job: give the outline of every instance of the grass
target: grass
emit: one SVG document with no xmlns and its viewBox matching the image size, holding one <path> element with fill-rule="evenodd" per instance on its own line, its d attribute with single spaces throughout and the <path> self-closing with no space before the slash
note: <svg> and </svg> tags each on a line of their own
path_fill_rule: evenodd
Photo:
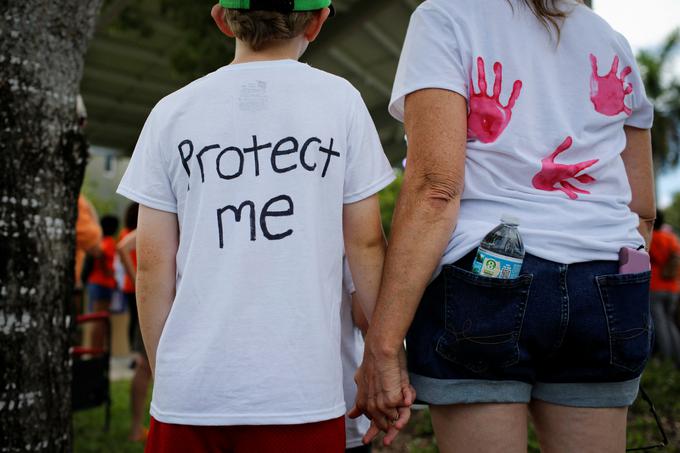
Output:
<svg viewBox="0 0 680 453">
<path fill-rule="evenodd" d="M 111 382 L 111 424 L 108 432 L 103 431 L 105 415 L 104 407 L 74 413 L 73 417 L 74 435 L 74 453 L 143 453 L 144 447 L 142 443 L 127 441 L 130 425 L 130 408 L 129 404 L 130 394 L 130 381 L 124 380 Z M 148 415 L 145 426 L 149 426 Z"/>
<path fill-rule="evenodd" d="M 680 372 L 670 362 L 662 362 L 655 359 L 650 362 L 643 376 L 643 385 L 654 403 L 665 430 L 669 438 L 669 446 L 663 450 L 655 450 L 667 453 L 680 453 Z M 402 453 L 438 453 L 434 438 L 428 410 L 415 412 L 410 425 L 397 439 L 395 445 L 391 448 L 384 448 L 376 444 L 375 453 L 397 452 Z M 639 398 L 632 407 L 629 413 L 627 446 L 631 448 L 654 445 L 660 442 L 661 438 L 655 421 L 647 404 Z M 540 449 L 534 430 L 530 428 L 528 453 L 539 453 Z"/>
<path fill-rule="evenodd" d="M 129 408 L 130 381 L 118 381 L 111 384 L 112 397 L 111 424 L 109 432 L 103 432 L 104 408 L 98 408 L 74 414 L 75 453 L 143 453 L 143 446 L 139 443 L 127 441 L 130 417 Z M 670 441 L 668 448 L 662 451 L 669 453 L 680 453 L 680 372 L 669 363 L 652 360 L 643 377 L 643 385 L 654 402 Z M 414 453 L 437 453 L 428 411 L 417 411 L 408 428 L 398 437 L 395 445 L 389 449 L 383 449 L 376 445 L 375 452 Z M 645 446 L 658 443 L 660 439 L 656 424 L 646 403 L 638 399 L 629 414 L 628 447 Z M 538 443 L 532 429 L 530 433 L 529 453 L 539 453 Z"/>
</svg>

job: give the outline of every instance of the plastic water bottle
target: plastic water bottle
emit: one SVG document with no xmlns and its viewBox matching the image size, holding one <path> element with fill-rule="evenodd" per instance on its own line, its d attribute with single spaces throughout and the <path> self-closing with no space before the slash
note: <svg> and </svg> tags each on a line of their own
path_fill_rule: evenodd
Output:
<svg viewBox="0 0 680 453">
<path fill-rule="evenodd" d="M 518 228 L 520 219 L 504 214 L 501 219 L 501 224 L 488 233 L 481 243 L 473 265 L 473 273 L 488 277 L 506 279 L 513 279 L 519 277 L 525 254 L 524 246 Z"/>
</svg>

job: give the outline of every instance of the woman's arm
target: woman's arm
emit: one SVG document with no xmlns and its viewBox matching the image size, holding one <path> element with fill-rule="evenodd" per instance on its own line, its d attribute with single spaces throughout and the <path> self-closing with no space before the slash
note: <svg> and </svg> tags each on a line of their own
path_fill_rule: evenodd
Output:
<svg viewBox="0 0 680 453">
<path fill-rule="evenodd" d="M 654 174 L 650 131 L 626 126 L 625 131 L 627 143 L 622 155 L 632 193 L 632 200 L 629 206 L 631 210 L 640 217 L 639 230 L 645 241 L 647 249 L 651 243 L 651 239 L 656 212 Z"/>
<path fill-rule="evenodd" d="M 179 228 L 176 214 L 157 210 L 140 205 L 137 233 L 137 252 L 138 262 L 136 288 L 140 324 L 142 335 L 151 367 L 155 375 L 156 353 L 161 334 L 170 311 L 175 295 L 176 273 L 176 256 L 179 244 Z"/>
<path fill-rule="evenodd" d="M 367 333 L 364 361 L 357 376 L 359 388 L 357 408 L 370 416 L 380 429 L 386 431 L 389 426 L 385 419 L 398 407 L 408 405 L 410 388 L 403 358 L 403 341 L 424 291 L 438 263 L 455 227 L 464 183 L 464 170 L 467 135 L 467 107 L 465 97 L 453 92 L 437 89 L 426 89 L 410 94 L 405 101 L 405 125 L 409 143 L 408 160 L 402 189 L 396 206 L 381 288 L 376 307 Z M 397 421 L 397 429 L 403 428 L 403 422 Z"/>
<path fill-rule="evenodd" d="M 126 235 L 117 245 L 117 253 L 126 272 L 130 278 L 134 281 L 136 280 L 136 269 L 131 256 L 131 252 L 136 249 L 136 239 L 137 235 L 135 230 Z"/>
</svg>

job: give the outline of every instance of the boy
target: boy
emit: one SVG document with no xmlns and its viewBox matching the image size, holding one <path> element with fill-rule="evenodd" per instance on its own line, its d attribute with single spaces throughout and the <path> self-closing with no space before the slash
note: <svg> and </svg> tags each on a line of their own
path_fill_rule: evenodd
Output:
<svg viewBox="0 0 680 453">
<path fill-rule="evenodd" d="M 181 452 L 227 451 L 242 452 L 343 452 L 345 447 L 340 328 L 342 261 L 344 243 L 360 298 L 372 303 L 377 297 L 385 247 L 376 193 L 394 179 L 367 110 L 357 91 L 347 81 L 296 62 L 330 15 L 330 0 L 275 2 L 224 0 L 211 13 L 222 33 L 237 38 L 234 62 L 163 99 L 149 116 L 118 192 L 139 202 L 137 293 L 142 331 L 155 381 L 151 407 L 152 421 L 146 451 Z"/>
</svg>

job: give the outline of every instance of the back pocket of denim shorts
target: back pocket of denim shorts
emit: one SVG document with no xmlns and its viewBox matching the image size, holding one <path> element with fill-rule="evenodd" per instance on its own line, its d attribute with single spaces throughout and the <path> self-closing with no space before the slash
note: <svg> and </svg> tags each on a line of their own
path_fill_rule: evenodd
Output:
<svg viewBox="0 0 680 453">
<path fill-rule="evenodd" d="M 437 352 L 446 359 L 458 364 L 475 373 L 484 373 L 491 370 L 505 368 L 516 364 L 519 360 L 519 350 L 518 343 L 533 275 L 525 274 L 516 279 L 498 279 L 481 276 L 452 265 L 443 268 L 446 284 L 445 307 L 444 305 L 445 333 L 439 338 L 436 348 Z"/>
<path fill-rule="evenodd" d="M 610 363 L 614 365 L 636 373 L 642 369 L 646 363 L 651 351 L 651 321 L 649 293 L 650 272 L 643 273 L 607 275 L 595 277 L 601 298 L 607 322 L 610 346 Z"/>
</svg>

